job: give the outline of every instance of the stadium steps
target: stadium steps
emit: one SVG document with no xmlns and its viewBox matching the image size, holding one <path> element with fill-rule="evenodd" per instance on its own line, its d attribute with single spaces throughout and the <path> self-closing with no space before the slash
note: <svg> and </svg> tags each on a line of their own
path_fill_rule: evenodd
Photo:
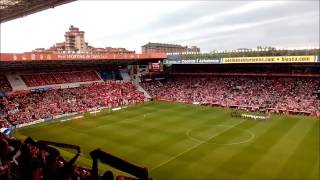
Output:
<svg viewBox="0 0 320 180">
<path fill-rule="evenodd" d="M 142 87 L 139 83 L 140 82 L 140 78 L 139 77 L 135 77 L 137 78 L 133 79 L 133 82 L 138 91 L 142 92 L 143 94 L 144 92 L 145 100 L 145 101 L 149 101 L 147 100 L 151 99 L 151 97 L 147 91 L 143 88 Z"/>
<path fill-rule="evenodd" d="M 16 74 L 6 74 L 6 76 L 11 86 L 13 91 L 25 90 L 29 88 L 27 86 L 21 77 L 20 75 Z"/>
<path fill-rule="evenodd" d="M 103 78 L 101 77 L 99 72 L 98 71 L 94 71 L 94 72 L 97 76 L 97 78 L 98 76 L 100 80 L 103 81 Z"/>
<path fill-rule="evenodd" d="M 146 100 L 151 99 L 151 97 L 138 83 L 136 86 L 137 90 L 144 93 L 144 96 L 147 98 L 144 100 L 148 99 Z"/>
<path fill-rule="evenodd" d="M 110 80 L 114 79 L 114 76 L 112 71 L 110 70 L 104 70 L 99 72 L 100 77 L 104 80 Z"/>
<path fill-rule="evenodd" d="M 115 70 L 117 71 L 114 71 L 114 76 L 116 80 L 124 80 L 122 75 L 120 71 L 119 70 Z"/>
<path fill-rule="evenodd" d="M 127 71 L 128 70 L 122 69 L 121 68 L 120 72 L 123 80 L 126 81 L 131 81 L 131 78 Z"/>
</svg>

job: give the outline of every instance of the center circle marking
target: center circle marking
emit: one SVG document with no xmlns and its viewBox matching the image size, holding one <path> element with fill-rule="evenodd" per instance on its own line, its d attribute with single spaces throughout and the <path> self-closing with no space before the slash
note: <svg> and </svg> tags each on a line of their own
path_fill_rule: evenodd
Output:
<svg viewBox="0 0 320 180">
<path fill-rule="evenodd" d="M 210 138 L 212 139 L 207 140 L 203 140 L 195 137 L 189 134 L 193 131 L 197 128 L 193 128 L 189 130 L 186 132 L 186 136 L 190 139 L 197 142 L 202 143 L 212 144 L 221 145 L 233 145 L 246 143 L 254 139 L 255 138 L 255 134 L 248 130 L 242 128 L 230 126 L 228 125 L 215 125 L 213 126 L 217 126 L 226 127 L 232 129 L 238 129 L 245 133 L 250 135 L 250 137 L 244 140 L 236 142 L 224 143 L 206 142 L 209 141 L 215 138 L 215 137 Z M 219 136 L 219 135 L 220 134 L 216 135 Z"/>
</svg>

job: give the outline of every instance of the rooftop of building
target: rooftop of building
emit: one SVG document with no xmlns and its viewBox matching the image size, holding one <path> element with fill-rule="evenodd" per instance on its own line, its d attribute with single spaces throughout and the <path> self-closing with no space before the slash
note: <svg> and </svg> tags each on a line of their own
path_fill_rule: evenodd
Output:
<svg viewBox="0 0 320 180">
<path fill-rule="evenodd" d="M 146 46 L 153 47 L 168 47 L 179 48 L 183 48 L 188 46 L 177 45 L 179 44 L 173 44 L 159 43 L 154 43 L 148 42 L 148 43 L 142 46 L 143 47 L 148 47 Z"/>
</svg>

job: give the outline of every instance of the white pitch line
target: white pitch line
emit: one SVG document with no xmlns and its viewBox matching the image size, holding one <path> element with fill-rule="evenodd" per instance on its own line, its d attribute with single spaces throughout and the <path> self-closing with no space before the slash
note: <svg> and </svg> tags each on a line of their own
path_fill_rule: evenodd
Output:
<svg viewBox="0 0 320 180">
<path fill-rule="evenodd" d="M 192 150 L 205 143 L 214 138 L 227 131 L 240 124 L 244 121 L 246 120 L 242 120 L 242 121 L 231 126 L 230 126 L 224 130 L 216 134 L 215 134 L 212 136 L 207 140 L 193 146 L 180 153 L 175 156 L 172 157 L 156 166 L 152 168 L 151 168 L 149 172 L 150 172 L 166 164 L 182 155 Z"/>
<path fill-rule="evenodd" d="M 247 133 L 251 136 L 249 138 L 242 141 L 230 143 L 221 143 L 207 142 L 208 144 L 225 145 L 234 145 L 246 143 L 250 141 L 255 138 L 255 134 L 248 130 L 236 127 L 232 127 L 234 128 L 242 130 L 242 131 Z M 202 140 L 195 138 L 191 136 L 190 137 L 190 132 L 194 129 L 190 129 L 190 130 L 186 132 L 186 136 L 190 139 L 199 143 L 201 143 L 205 140 Z M 218 126 L 229 127 L 231 126 L 223 125 L 215 125 Z"/>
</svg>

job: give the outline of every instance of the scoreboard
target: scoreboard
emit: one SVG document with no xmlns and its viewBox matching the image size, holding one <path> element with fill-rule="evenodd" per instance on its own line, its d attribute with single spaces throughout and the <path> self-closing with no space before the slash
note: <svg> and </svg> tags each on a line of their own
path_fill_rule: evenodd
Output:
<svg viewBox="0 0 320 180">
<path fill-rule="evenodd" d="M 149 71 L 152 72 L 162 72 L 163 70 L 163 64 L 160 62 L 155 62 L 157 63 L 151 62 L 149 62 Z"/>
</svg>

